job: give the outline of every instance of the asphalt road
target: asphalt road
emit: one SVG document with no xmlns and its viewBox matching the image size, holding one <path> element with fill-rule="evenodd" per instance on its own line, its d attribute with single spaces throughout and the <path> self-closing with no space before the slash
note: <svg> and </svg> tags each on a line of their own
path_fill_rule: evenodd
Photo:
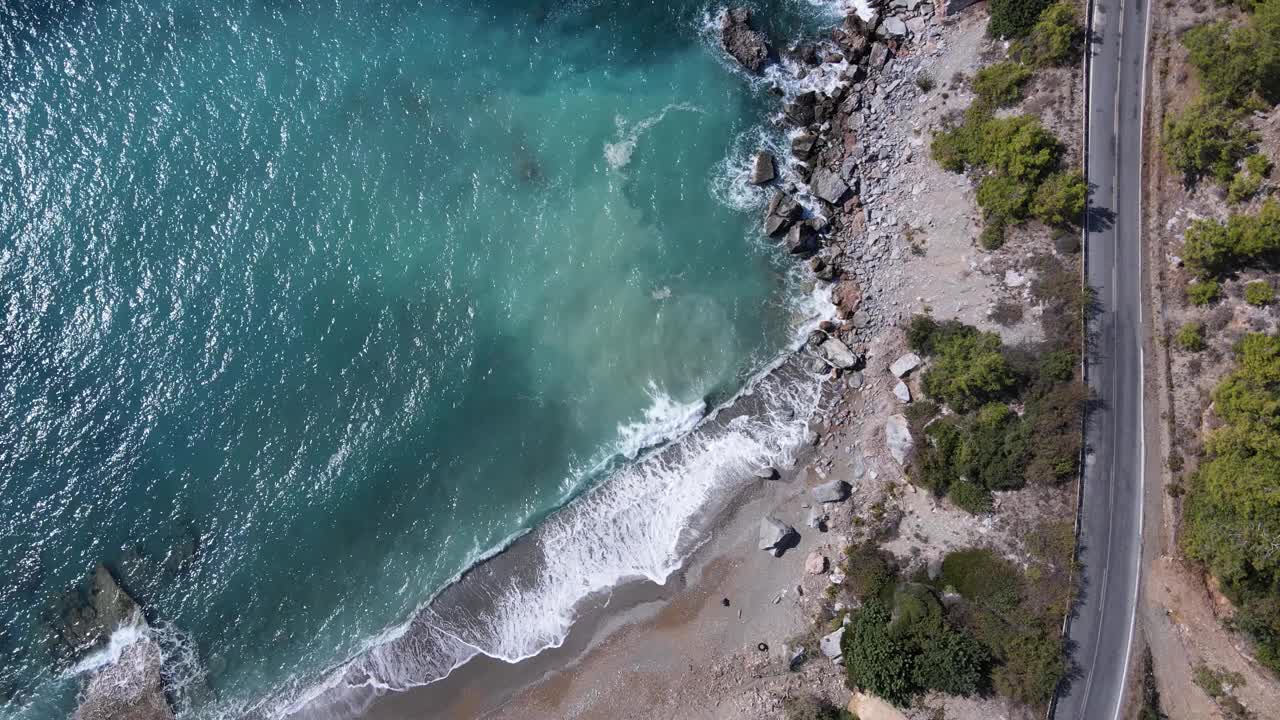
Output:
<svg viewBox="0 0 1280 720">
<path fill-rule="evenodd" d="M 1148 0 L 1095 0 L 1092 27 L 1087 181 L 1091 187 L 1086 245 L 1086 278 L 1095 295 L 1099 309 L 1092 322 L 1092 345 L 1087 355 L 1086 378 L 1097 403 L 1086 424 L 1086 450 L 1080 526 L 1081 595 L 1066 632 L 1078 673 L 1062 688 L 1054 710 L 1056 720 L 1117 720 L 1123 706 L 1134 632 L 1140 565 L 1143 491 L 1143 465 L 1140 225 L 1144 73 L 1148 28 Z"/>
</svg>

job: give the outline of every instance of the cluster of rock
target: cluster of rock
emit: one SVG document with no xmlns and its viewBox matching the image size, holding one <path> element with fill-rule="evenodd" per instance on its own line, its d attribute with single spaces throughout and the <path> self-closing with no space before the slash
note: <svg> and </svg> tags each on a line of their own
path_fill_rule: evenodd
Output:
<svg viewBox="0 0 1280 720">
<path fill-rule="evenodd" d="M 751 72 L 760 73 L 769 62 L 776 61 L 798 80 L 812 74 L 839 79 L 826 90 L 808 90 L 789 95 L 779 87 L 778 92 L 784 99 L 779 121 L 790 130 L 790 158 L 778 159 L 763 150 L 755 155 L 749 182 L 776 187 L 762 218 L 763 234 L 780 242 L 786 253 L 806 260 L 816 280 L 830 285 L 831 298 L 837 309 L 837 322 L 825 323 L 805 344 L 811 371 L 858 377 L 867 340 L 894 320 L 887 311 L 863 303 L 864 293 L 875 289 L 877 271 L 883 264 L 899 260 L 898 221 L 892 206 L 894 182 L 882 183 L 895 163 L 909 161 L 922 139 L 905 135 L 890 122 L 892 109 L 916 101 L 918 90 L 910 79 L 917 44 L 936 40 L 940 33 L 928 24 L 936 8 L 928 0 L 896 0 L 878 5 L 870 22 L 852 13 L 821 42 L 802 42 L 776 56 L 763 34 L 751 27 L 751 12 L 741 9 L 728 10 L 722 21 L 722 42 L 727 52 Z"/>
</svg>

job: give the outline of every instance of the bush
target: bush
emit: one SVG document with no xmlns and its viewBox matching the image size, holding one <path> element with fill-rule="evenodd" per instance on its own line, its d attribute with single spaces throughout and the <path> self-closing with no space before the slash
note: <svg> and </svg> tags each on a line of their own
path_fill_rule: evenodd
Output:
<svg viewBox="0 0 1280 720">
<path fill-rule="evenodd" d="M 1179 115 L 1170 116 L 1165 122 L 1163 146 L 1171 165 L 1182 173 L 1187 184 L 1193 184 L 1207 176 L 1224 185 L 1229 184 L 1235 175 L 1237 164 L 1248 155 L 1250 147 L 1258 142 L 1259 137 L 1244 124 L 1242 113 L 1198 100 Z"/>
<path fill-rule="evenodd" d="M 869 599 L 881 597 L 893 586 L 896 573 L 896 569 L 892 562 L 892 556 L 880 550 L 875 543 L 868 541 L 852 547 L 847 551 L 845 564 L 846 576 L 845 586 L 856 599 L 865 602 Z"/>
<path fill-rule="evenodd" d="M 1262 186 L 1262 177 L 1253 173 L 1246 168 L 1236 173 L 1228 188 L 1228 202 L 1234 204 L 1246 201 L 1258 193 Z"/>
<path fill-rule="evenodd" d="M 948 496 L 957 507 L 974 515 L 984 514 L 993 511 L 992 494 L 985 488 L 970 480 L 958 480 L 950 485 Z"/>
<path fill-rule="evenodd" d="M 992 217 L 986 219 L 983 229 L 979 237 L 979 244 L 984 250 L 991 251 L 995 251 L 1001 248 L 1005 242 L 1006 228 L 1006 223 L 1004 219 Z"/>
<path fill-rule="evenodd" d="M 852 686 L 862 688 L 892 703 L 902 706 L 908 703 L 913 692 L 911 659 L 906 644 L 889 632 L 890 613 L 880 601 L 873 599 L 852 615 L 852 621 L 842 639 L 842 648 L 848 680 Z"/>
<path fill-rule="evenodd" d="M 1005 650 L 1005 663 L 996 669 L 993 675 L 993 683 L 998 692 L 1018 702 L 1033 706 L 1045 706 L 1052 697 L 1066 670 L 1061 640 L 1057 636 L 1041 631 L 1030 631 L 1017 634 L 1007 644 Z"/>
<path fill-rule="evenodd" d="M 1056 2 L 1043 11 L 1039 19 L 1033 27 L 1028 38 L 1017 45 L 1014 52 L 1025 63 L 1037 67 L 1064 65 L 1077 58 L 1080 53 L 1080 46 L 1084 37 L 1084 31 L 1079 21 L 1075 7 L 1069 2 Z"/>
<path fill-rule="evenodd" d="M 998 225 L 1002 227 L 1011 222 L 1016 224 L 1026 219 L 1030 194 L 1026 185 L 1011 177 L 1000 175 L 993 175 L 985 178 L 979 183 L 976 194 L 977 205 L 983 210 L 987 226 Z"/>
<path fill-rule="evenodd" d="M 1236 369 L 1219 384 L 1213 395 L 1214 409 L 1223 424 L 1206 437 L 1207 459 L 1191 477 L 1186 499 L 1183 544 L 1189 557 L 1203 563 L 1218 578 L 1225 593 L 1237 605 L 1240 628 L 1250 633 L 1255 642 L 1257 658 L 1273 670 L 1280 670 L 1280 606 L 1274 588 L 1280 585 L 1280 554 L 1274 552 L 1275 538 L 1280 537 L 1280 503 L 1275 500 L 1275 478 L 1280 476 L 1280 337 L 1250 333 L 1239 344 Z"/>
<path fill-rule="evenodd" d="M 1196 306 L 1205 306 L 1210 304 L 1218 299 L 1220 294 L 1220 285 L 1218 281 L 1210 279 L 1190 282 L 1186 289 L 1186 294 L 1189 301 Z"/>
<path fill-rule="evenodd" d="M 1078 232 L 1064 230 L 1056 233 L 1054 239 L 1055 251 L 1063 255 L 1070 255 L 1078 253 L 1081 248 L 1081 239 Z"/>
<path fill-rule="evenodd" d="M 1268 198 L 1255 215 L 1232 214 L 1225 223 L 1209 219 L 1196 220 L 1188 229 L 1184 239 L 1183 255 L 1187 266 L 1203 278 L 1224 274 L 1246 264 L 1273 263 L 1280 257 L 1280 203 Z"/>
<path fill-rule="evenodd" d="M 931 148 L 934 158 L 947 170 L 958 172 L 970 167 L 985 169 L 1020 180 L 1030 185 L 1037 185 L 1058 167 L 1063 147 L 1035 116 L 1023 115 L 997 118 L 977 105 L 966 112 L 964 121 L 959 125 L 935 134 Z"/>
<path fill-rule="evenodd" d="M 1054 484 L 1070 480 L 1076 476 L 1082 447 L 1082 417 L 1088 393 L 1086 386 L 1078 380 L 1055 385 L 1028 403 L 1025 423 L 1028 439 L 1027 458 L 1023 476 L 1027 482 L 1042 484 Z"/>
<path fill-rule="evenodd" d="M 1248 304 L 1256 306 L 1265 306 L 1271 304 L 1274 300 L 1274 289 L 1267 281 L 1263 280 L 1251 281 L 1245 285 L 1245 299 Z"/>
<path fill-rule="evenodd" d="M 1005 360 L 999 335 L 958 324 L 963 330 L 954 331 L 940 341 L 935 337 L 932 342 L 933 365 L 923 374 L 922 385 L 925 394 L 950 406 L 957 412 L 965 412 L 1007 394 L 1014 387 L 1016 380 Z"/>
<path fill-rule="evenodd" d="M 978 606 L 1001 613 L 1011 612 L 1019 602 L 1022 578 L 1016 567 L 988 549 L 970 549 L 950 553 L 943 559 L 941 581 L 966 599 Z"/>
<path fill-rule="evenodd" d="M 991 36 L 999 38 L 1013 38 L 1022 37 L 1031 32 L 1043 11 L 1050 6 L 1053 0 L 991 0 L 989 5 L 990 19 L 988 31 Z"/>
<path fill-rule="evenodd" d="M 920 71 L 915 78 L 915 84 L 922 92 L 927 93 L 932 91 L 936 86 L 936 82 L 933 76 L 924 71 Z"/>
<path fill-rule="evenodd" d="M 1031 214 L 1047 225 L 1056 226 L 1079 225 L 1083 218 L 1087 195 L 1087 185 L 1081 173 L 1072 171 L 1057 173 L 1048 177 L 1037 189 L 1031 205 Z"/>
<path fill-rule="evenodd" d="M 992 109 L 1015 105 L 1022 99 L 1022 88 L 1033 74 L 1030 68 L 1018 62 L 1005 61 L 982 68 L 975 75 L 973 81 L 973 89 L 979 101 L 985 108 Z"/>
<path fill-rule="evenodd" d="M 788 720 L 858 720 L 855 716 L 847 710 L 815 696 L 803 696 L 798 698 L 784 698 L 783 703 L 784 717 Z"/>
<path fill-rule="evenodd" d="M 1204 350 L 1206 346 L 1204 332 L 1204 325 L 1199 322 L 1193 321 L 1184 324 L 1177 333 L 1176 340 L 1177 344 L 1184 350 L 1191 352 L 1198 352 Z"/>
<path fill-rule="evenodd" d="M 1280 97 L 1280 1 L 1269 0 L 1257 4 L 1254 15 L 1245 24 L 1233 26 L 1225 20 L 1199 26 L 1185 33 L 1182 40 L 1189 52 L 1189 61 L 1197 70 L 1204 93 L 1212 102 L 1240 106 L 1255 96 L 1274 104 Z"/>
<path fill-rule="evenodd" d="M 1245 168 L 1250 172 L 1260 177 L 1266 178 L 1270 173 L 1273 167 L 1271 160 L 1266 156 L 1260 153 L 1256 153 L 1245 159 Z"/>
<path fill-rule="evenodd" d="M 980 691 L 987 678 L 990 661 L 990 652 L 973 638 L 963 633 L 948 629 L 926 638 L 921 644 L 920 653 L 915 659 L 913 670 L 913 681 L 918 686 L 952 695 L 969 696 Z"/>
</svg>

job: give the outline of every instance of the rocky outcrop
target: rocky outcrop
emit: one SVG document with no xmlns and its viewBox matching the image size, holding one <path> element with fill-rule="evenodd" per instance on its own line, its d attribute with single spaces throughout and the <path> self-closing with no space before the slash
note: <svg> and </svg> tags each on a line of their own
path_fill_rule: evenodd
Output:
<svg viewBox="0 0 1280 720">
<path fill-rule="evenodd" d="M 56 654 L 65 664 L 71 664 L 90 652 L 105 646 L 111 633 L 118 627 L 132 620 L 139 611 L 137 604 L 121 587 L 105 565 L 99 562 L 89 579 L 87 594 L 79 588 L 67 592 L 59 599 L 56 609 L 56 616 L 51 624 L 55 636 Z"/>
<path fill-rule="evenodd" d="M 767 516 L 761 519 L 759 530 L 759 549 L 772 552 L 776 556 L 780 556 L 788 549 L 795 546 L 799 539 L 797 531 L 792 527 L 775 518 Z"/>
<path fill-rule="evenodd" d="M 721 22 L 721 38 L 724 49 L 747 70 L 753 73 L 760 73 L 769 60 L 770 50 L 764 34 L 754 29 L 751 22 L 752 14 L 748 8 L 734 8 L 726 12 Z"/>
<path fill-rule="evenodd" d="M 799 220 L 803 214 L 803 208 L 795 198 L 783 192 L 776 192 L 771 198 L 766 210 L 764 222 L 764 229 L 767 235 L 775 238 L 784 236 L 793 223 Z"/>
<path fill-rule="evenodd" d="M 887 448 L 894 460 L 900 465 L 905 465 L 907 459 L 914 448 L 914 441 L 910 431 L 908 422 L 902 414 L 894 414 L 887 419 L 885 425 L 885 435 Z"/>
<path fill-rule="evenodd" d="M 159 646 L 148 637 L 134 641 L 122 650 L 119 659 L 96 673 L 86 684 L 80 695 L 77 708 L 71 720 L 173 720 L 174 713 L 166 697 L 161 669 L 162 655 Z"/>
</svg>

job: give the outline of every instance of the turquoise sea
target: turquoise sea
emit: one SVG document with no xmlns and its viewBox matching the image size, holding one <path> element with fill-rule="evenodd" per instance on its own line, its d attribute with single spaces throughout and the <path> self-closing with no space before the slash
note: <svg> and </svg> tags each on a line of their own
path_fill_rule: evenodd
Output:
<svg viewBox="0 0 1280 720">
<path fill-rule="evenodd" d="M 699 437 L 695 424 L 780 356 L 812 313 L 801 275 L 756 230 L 764 194 L 743 184 L 750 152 L 785 139 L 765 122 L 778 100 L 727 62 L 716 44 L 715 3 L 645 0 L 0 0 L 0 715 L 21 719 L 65 718 L 83 676 L 54 666 L 48 646 L 50 607 L 104 560 L 143 604 L 165 652 L 179 717 L 282 716 L 337 682 L 394 688 L 436 679 L 477 651 L 514 661 L 560 641 L 581 598 L 630 576 L 664 580 L 688 548 L 685 526 L 722 481 L 794 440 L 812 392 L 769 390 L 795 406 Z M 466 569 L 552 517 L 538 560 L 517 579 L 489 578 L 466 624 L 428 603 Z M 831 8 L 801 0 L 754 3 L 764 24 L 779 38 L 829 24 Z M 404 637 L 440 636 L 406 652 Z"/>
</svg>

